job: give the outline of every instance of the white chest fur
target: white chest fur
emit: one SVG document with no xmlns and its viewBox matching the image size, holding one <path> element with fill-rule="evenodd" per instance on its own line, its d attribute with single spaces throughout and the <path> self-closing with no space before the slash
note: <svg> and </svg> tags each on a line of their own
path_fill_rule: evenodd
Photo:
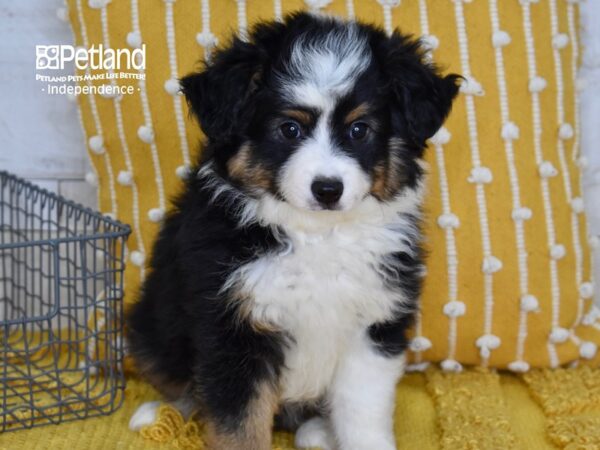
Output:
<svg viewBox="0 0 600 450">
<path fill-rule="evenodd" d="M 381 268 L 390 253 L 409 250 L 407 242 L 415 240 L 416 229 L 399 215 L 400 205 L 382 206 L 378 203 L 376 209 L 369 207 L 365 214 L 334 225 L 324 226 L 313 223 L 278 223 L 285 231 L 288 247 L 286 251 L 266 255 L 240 268 L 231 279 L 251 298 L 251 319 L 274 325 L 288 333 L 294 339 L 286 353 L 282 384 L 284 400 L 304 400 L 320 397 L 329 385 L 353 335 L 373 323 L 386 320 L 403 299 L 403 294 L 385 282 L 386 271 Z"/>
</svg>

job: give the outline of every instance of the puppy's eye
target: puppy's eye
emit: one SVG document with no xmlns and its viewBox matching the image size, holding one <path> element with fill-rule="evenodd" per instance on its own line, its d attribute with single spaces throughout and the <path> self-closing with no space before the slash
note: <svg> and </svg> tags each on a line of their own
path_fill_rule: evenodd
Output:
<svg viewBox="0 0 600 450">
<path fill-rule="evenodd" d="M 369 128 L 368 124 L 361 122 L 354 122 L 350 127 L 349 134 L 350 138 L 354 140 L 360 140 L 365 138 L 368 132 Z"/>
<path fill-rule="evenodd" d="M 296 122 L 292 121 L 287 121 L 280 126 L 280 131 L 283 136 L 284 137 L 289 140 L 293 140 L 298 139 L 302 137 L 302 129 L 300 125 Z"/>
</svg>

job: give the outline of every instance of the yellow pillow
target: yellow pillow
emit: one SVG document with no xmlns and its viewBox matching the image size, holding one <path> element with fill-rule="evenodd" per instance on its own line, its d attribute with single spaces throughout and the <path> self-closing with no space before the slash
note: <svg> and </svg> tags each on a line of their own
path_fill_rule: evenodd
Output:
<svg viewBox="0 0 600 450">
<path fill-rule="evenodd" d="M 197 61 L 236 30 L 243 34 L 257 20 L 279 18 L 286 12 L 307 8 L 381 24 L 388 32 L 394 27 L 421 36 L 438 65 L 465 76 L 461 94 L 445 127 L 434 136 L 428 154 L 430 170 L 426 233 L 429 259 L 420 315 L 411 344 L 413 370 L 423 369 L 430 362 L 439 362 L 444 370 L 460 370 L 463 364 L 487 365 L 521 372 L 533 367 L 551 367 L 583 360 L 598 364 L 597 347 L 600 342 L 600 326 L 592 310 L 591 260 L 581 197 L 578 118 L 574 83 L 578 61 L 577 0 L 522 1 L 412 0 L 264 0 L 141 1 L 69 0 L 70 16 L 78 45 L 120 48 L 146 46 L 145 81 L 117 79 L 116 84 L 134 86 L 134 94 L 118 97 L 86 95 L 79 100 L 91 157 L 100 191 L 100 209 L 132 225 L 133 231 L 128 243 L 130 265 L 126 269 L 126 302 L 131 302 L 144 273 L 144 263 L 170 196 L 177 191 L 190 160 L 194 160 L 201 135 L 178 91 L 177 79 L 197 68 Z M 89 81 L 96 86 L 108 81 Z"/>
</svg>

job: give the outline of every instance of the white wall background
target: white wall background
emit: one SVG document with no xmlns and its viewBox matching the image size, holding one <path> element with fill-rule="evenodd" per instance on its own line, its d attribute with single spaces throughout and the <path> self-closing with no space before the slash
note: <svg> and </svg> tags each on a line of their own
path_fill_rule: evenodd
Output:
<svg viewBox="0 0 600 450">
<path fill-rule="evenodd" d="M 582 134 L 582 145 L 590 164 L 590 168 L 584 178 L 584 183 L 587 189 L 587 199 L 590 206 L 588 213 L 595 233 L 600 235 L 600 0 L 587 0 L 582 4 L 581 33 L 584 45 L 583 62 L 580 74 L 580 79 L 584 88 L 581 97 Z"/>
<path fill-rule="evenodd" d="M 63 6 L 62 0 L 0 0 L 0 169 L 9 171 L 29 179 L 46 188 L 94 208 L 97 199 L 93 188 L 83 180 L 88 166 L 83 133 L 80 124 L 75 103 L 60 95 L 51 96 L 41 91 L 45 84 L 35 80 L 35 45 L 72 43 L 73 38 L 69 24 L 57 17 L 57 9 Z"/>
<path fill-rule="evenodd" d="M 584 88 L 581 95 L 582 141 L 582 146 L 589 163 L 589 169 L 584 176 L 585 197 L 589 221 L 592 234 L 600 235 L 600 0 L 588 0 L 582 3 L 581 23 L 582 27 L 581 34 L 583 40 L 584 48 L 582 67 L 580 73 L 580 79 Z M 595 252 L 595 264 L 596 303 L 600 308 L 600 249 Z"/>
<path fill-rule="evenodd" d="M 83 180 L 88 167 L 84 139 L 75 105 L 64 96 L 50 96 L 41 91 L 42 83 L 35 81 L 35 44 L 72 43 L 72 36 L 69 25 L 57 16 L 57 10 L 63 6 L 63 0 L 0 0 L 0 136 L 0 169 L 5 169 L 32 180 L 43 186 L 89 206 L 95 206 L 95 193 L 93 188 Z M 581 98 L 582 124 L 582 145 L 590 166 L 584 179 L 586 190 L 586 200 L 592 231 L 600 236 L 600 0 L 582 0 L 582 37 L 585 48 L 580 79 L 586 87 Z M 600 252 L 596 252 L 598 273 L 600 281 Z"/>
</svg>

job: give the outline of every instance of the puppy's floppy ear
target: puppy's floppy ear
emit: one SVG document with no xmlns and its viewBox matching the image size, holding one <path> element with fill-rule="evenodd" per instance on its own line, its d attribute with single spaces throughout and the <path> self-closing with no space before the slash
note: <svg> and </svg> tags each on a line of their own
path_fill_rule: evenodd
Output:
<svg viewBox="0 0 600 450">
<path fill-rule="evenodd" d="M 258 45 L 234 38 L 230 46 L 223 50 L 218 51 L 211 62 L 207 64 L 204 71 L 188 75 L 181 80 L 182 90 L 192 111 L 197 118 L 204 132 L 210 140 L 216 140 L 228 137 L 234 132 L 239 123 L 240 117 L 248 100 L 256 86 L 256 81 L 260 76 L 262 66 L 265 56 Z"/>
<path fill-rule="evenodd" d="M 458 82 L 462 77 L 455 74 L 441 76 L 438 69 L 431 63 L 426 61 L 424 51 L 419 41 L 407 36 L 402 35 L 396 31 L 379 48 L 382 53 L 380 61 L 388 78 L 390 93 L 394 100 L 395 112 L 394 123 L 402 128 L 405 134 L 404 138 L 412 139 L 415 144 L 421 145 L 441 127 L 451 109 L 452 103 L 459 90 Z"/>
</svg>

